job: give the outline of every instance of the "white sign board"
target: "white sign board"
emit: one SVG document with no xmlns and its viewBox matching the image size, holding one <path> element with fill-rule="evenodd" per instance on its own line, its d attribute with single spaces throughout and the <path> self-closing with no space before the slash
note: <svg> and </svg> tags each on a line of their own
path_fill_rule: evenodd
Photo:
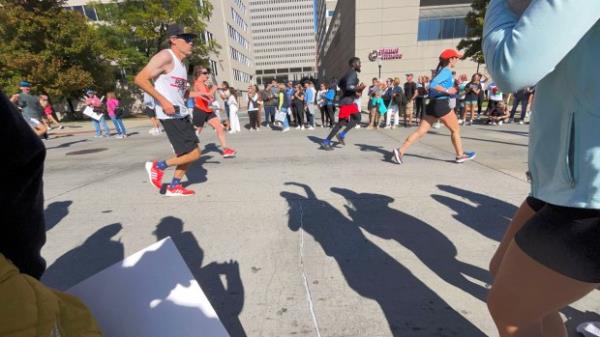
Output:
<svg viewBox="0 0 600 337">
<path fill-rule="evenodd" d="M 171 239 L 167 238 L 144 249 L 93 276 L 72 288 L 67 292 L 80 298 L 91 310 L 106 337 L 130 337 L 134 336 L 153 337 L 196 337 L 200 336 L 213 337 L 230 337 L 204 293 L 192 275 Z"/>
</svg>

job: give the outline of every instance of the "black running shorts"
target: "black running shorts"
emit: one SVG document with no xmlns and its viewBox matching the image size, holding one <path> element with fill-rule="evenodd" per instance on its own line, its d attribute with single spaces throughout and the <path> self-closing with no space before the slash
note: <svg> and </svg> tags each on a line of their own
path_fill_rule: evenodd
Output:
<svg viewBox="0 0 600 337">
<path fill-rule="evenodd" d="M 426 108 L 425 114 L 438 118 L 444 117 L 446 115 L 452 110 L 450 106 L 449 99 L 431 99 Z"/>
<path fill-rule="evenodd" d="M 144 110 L 145 114 L 150 118 L 152 118 L 156 117 L 156 114 L 155 109 L 149 107 L 145 107 Z"/>
<path fill-rule="evenodd" d="M 212 119 L 217 117 L 217 115 L 213 112 L 206 112 L 197 108 L 193 108 L 193 125 L 197 127 L 203 127 L 205 123 L 211 120 Z"/>
<path fill-rule="evenodd" d="M 160 120 L 176 155 L 181 156 L 186 154 L 198 148 L 199 141 L 194 128 L 190 122 L 188 117 L 184 118 L 174 119 L 168 119 Z"/>
<path fill-rule="evenodd" d="M 600 210 L 572 208 L 552 205 L 531 197 L 526 200 L 528 204 L 536 213 L 515 236 L 515 241 L 526 254 L 545 266 L 561 274 L 579 281 L 591 283 L 600 283 Z"/>
</svg>

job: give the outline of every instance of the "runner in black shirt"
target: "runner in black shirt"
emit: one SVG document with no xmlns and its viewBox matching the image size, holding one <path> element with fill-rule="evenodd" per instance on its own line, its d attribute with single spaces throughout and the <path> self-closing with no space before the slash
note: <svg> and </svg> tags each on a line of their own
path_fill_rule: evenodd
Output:
<svg viewBox="0 0 600 337">
<path fill-rule="evenodd" d="M 344 140 L 347 133 L 359 123 L 360 123 L 361 115 L 360 109 L 355 102 L 356 98 L 360 96 L 365 87 L 364 83 L 359 84 L 358 73 L 361 69 L 361 63 L 360 59 L 356 57 L 352 57 L 349 61 L 350 70 L 343 76 L 339 82 L 339 86 L 342 92 L 340 100 L 339 115 L 338 121 L 329 135 L 321 144 L 322 149 L 329 150 L 333 149 L 331 141 L 334 136 L 335 136 L 341 144 L 345 144 Z M 339 132 L 342 127 L 346 128 L 341 132 Z"/>
</svg>

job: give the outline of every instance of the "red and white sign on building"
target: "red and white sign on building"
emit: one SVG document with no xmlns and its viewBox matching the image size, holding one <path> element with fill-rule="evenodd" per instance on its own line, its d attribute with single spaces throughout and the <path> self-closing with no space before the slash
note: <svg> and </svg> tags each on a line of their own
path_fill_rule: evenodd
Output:
<svg viewBox="0 0 600 337">
<path fill-rule="evenodd" d="M 390 60 L 401 59 L 402 55 L 399 48 L 380 48 L 382 49 L 374 50 L 370 53 L 369 52 L 369 57 L 368 57 L 370 61 L 374 61 L 378 59 L 381 60 Z"/>
<path fill-rule="evenodd" d="M 400 52 L 399 48 L 383 48 L 378 50 L 378 55 L 380 59 L 385 60 L 401 59 L 402 58 L 402 54 Z"/>
</svg>

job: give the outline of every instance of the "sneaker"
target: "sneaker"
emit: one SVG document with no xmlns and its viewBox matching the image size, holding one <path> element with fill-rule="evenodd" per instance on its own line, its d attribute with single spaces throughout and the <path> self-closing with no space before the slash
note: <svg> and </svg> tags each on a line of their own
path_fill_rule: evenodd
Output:
<svg viewBox="0 0 600 337">
<path fill-rule="evenodd" d="M 226 158 L 231 158 L 236 156 L 237 152 L 234 150 L 230 148 L 225 148 L 223 151 L 223 157 Z"/>
<path fill-rule="evenodd" d="M 164 171 L 159 169 L 157 165 L 158 161 L 154 161 L 152 162 L 146 162 L 145 167 L 148 174 L 149 180 L 150 183 L 158 189 L 161 189 L 162 185 L 162 180 L 164 175 Z"/>
<path fill-rule="evenodd" d="M 600 322 L 585 322 L 577 326 L 576 330 L 577 332 L 585 337 L 600 337 Z"/>
<path fill-rule="evenodd" d="M 123 139 L 124 138 L 123 135 L 118 134 L 114 136 L 114 138 L 119 139 Z"/>
<path fill-rule="evenodd" d="M 355 128 L 358 129 L 362 128 L 361 127 L 360 123 L 359 125 L 358 123 Z"/>
<path fill-rule="evenodd" d="M 503 121 L 499 121 L 498 124 L 500 126 L 504 125 L 503 124 Z"/>
<path fill-rule="evenodd" d="M 59 125 L 58 129 L 63 130 L 64 128 L 64 126 L 63 125 Z"/>
<path fill-rule="evenodd" d="M 174 187 L 169 186 L 166 191 L 165 196 L 173 197 L 186 196 L 191 196 L 195 194 L 195 192 L 191 190 L 187 189 L 186 189 L 180 184 Z"/>
<path fill-rule="evenodd" d="M 403 164 L 403 159 L 401 155 L 400 154 L 399 150 L 396 148 L 394 148 L 393 151 L 393 158 L 395 163 L 399 164 Z"/>
<path fill-rule="evenodd" d="M 523 119 L 522 121 L 521 119 L 518 124 L 521 125 L 525 124 L 524 123 Z"/>
<path fill-rule="evenodd" d="M 282 132 L 283 133 L 287 132 L 291 129 L 288 127 L 287 127 L 283 129 Z"/>
<path fill-rule="evenodd" d="M 300 130 L 305 130 L 305 128 L 306 127 L 302 126 L 301 125 Z"/>
<path fill-rule="evenodd" d="M 463 125 L 464 121 L 463 119 L 459 119 L 458 122 L 459 125 Z"/>
<path fill-rule="evenodd" d="M 326 139 L 321 144 L 321 149 L 328 151 L 334 150 L 333 149 L 333 148 L 330 141 Z"/>
<path fill-rule="evenodd" d="M 432 128 L 433 127 L 435 129 L 440 129 L 441 127 L 441 122 L 437 121 L 433 124 Z"/>
<path fill-rule="evenodd" d="M 391 129 L 391 126 L 387 125 L 383 128 L 386 129 Z"/>
<path fill-rule="evenodd" d="M 456 157 L 456 163 L 462 163 L 466 161 L 472 160 L 476 158 L 476 153 L 474 152 L 465 152 L 462 156 Z"/>
<path fill-rule="evenodd" d="M 296 126 L 296 129 L 299 130 L 301 129 L 301 126 Z"/>
<path fill-rule="evenodd" d="M 312 126 L 310 126 L 306 129 L 310 130 L 314 130 L 315 128 Z"/>
<path fill-rule="evenodd" d="M 337 135 L 336 133 L 336 138 L 339 142 L 340 144 L 345 145 L 345 140 L 344 142 L 345 137 L 338 133 Z"/>
<path fill-rule="evenodd" d="M 93 137 L 96 138 L 100 138 L 103 136 L 98 134 L 97 134 Z"/>
</svg>

